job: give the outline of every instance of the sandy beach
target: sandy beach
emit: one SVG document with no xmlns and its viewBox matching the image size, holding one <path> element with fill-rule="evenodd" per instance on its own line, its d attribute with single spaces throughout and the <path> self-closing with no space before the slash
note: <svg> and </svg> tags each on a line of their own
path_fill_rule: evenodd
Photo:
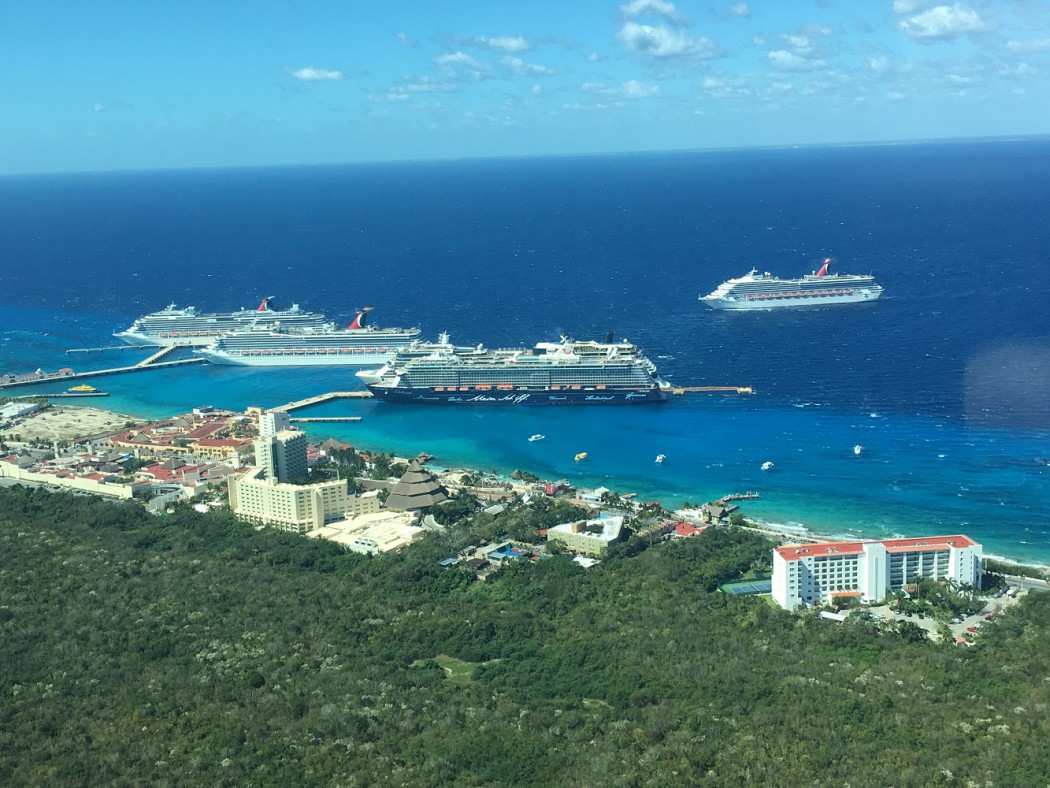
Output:
<svg viewBox="0 0 1050 788">
<path fill-rule="evenodd" d="M 39 441 L 50 443 L 57 441 L 68 441 L 80 438 L 107 436 L 116 432 L 127 423 L 142 421 L 133 417 L 94 408 L 62 405 L 50 407 L 23 419 L 9 429 L 0 433 L 0 438 L 9 439 L 13 435 L 19 435 L 23 441 L 30 442 Z"/>
</svg>

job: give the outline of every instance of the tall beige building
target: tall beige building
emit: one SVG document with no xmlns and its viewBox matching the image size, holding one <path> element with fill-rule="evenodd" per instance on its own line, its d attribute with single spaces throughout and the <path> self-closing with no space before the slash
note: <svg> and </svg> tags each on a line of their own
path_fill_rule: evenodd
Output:
<svg viewBox="0 0 1050 788">
<path fill-rule="evenodd" d="M 229 497 L 231 508 L 236 516 L 247 521 L 301 534 L 319 528 L 328 523 L 380 511 L 378 496 L 371 494 L 360 496 L 349 494 L 346 480 L 337 480 L 305 485 L 281 483 L 274 477 L 267 478 L 264 467 L 255 467 L 229 480 Z"/>
<path fill-rule="evenodd" d="M 266 477 L 283 483 L 293 479 L 305 477 L 308 473 L 307 462 L 307 438 L 304 433 L 292 430 L 281 430 L 271 435 L 260 435 L 255 443 L 256 457 L 256 465 L 262 468 Z M 264 417 L 272 414 L 263 414 Z"/>
</svg>

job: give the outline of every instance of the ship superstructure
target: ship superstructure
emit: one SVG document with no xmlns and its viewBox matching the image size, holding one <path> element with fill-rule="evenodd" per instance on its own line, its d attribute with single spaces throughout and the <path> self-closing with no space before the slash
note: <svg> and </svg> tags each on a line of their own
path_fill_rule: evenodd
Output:
<svg viewBox="0 0 1050 788">
<path fill-rule="evenodd" d="M 828 270 L 832 261 L 828 257 L 818 271 L 797 279 L 780 279 L 767 272 L 760 275 L 755 268 L 744 276 L 727 280 L 714 291 L 699 299 L 715 309 L 730 310 L 757 310 L 847 304 L 873 301 L 879 298 L 883 291 L 882 286 L 876 283 L 872 275 L 832 274 Z"/>
<path fill-rule="evenodd" d="M 164 309 L 139 318 L 127 329 L 113 335 L 128 344 L 147 346 L 203 346 L 214 342 L 216 338 L 232 331 L 245 330 L 254 327 L 269 327 L 278 321 L 286 328 L 321 328 L 327 320 L 321 313 L 303 311 L 297 303 L 284 310 L 273 308 L 274 297 L 267 297 L 254 309 L 241 309 L 235 312 L 221 313 L 202 313 L 192 306 L 179 308 L 172 304 Z"/>
<path fill-rule="evenodd" d="M 530 349 L 487 349 L 480 347 L 468 350 L 436 346 L 431 353 L 407 358 L 399 357 L 379 370 L 357 373 L 377 399 L 393 402 L 452 404 L 599 404 L 660 402 L 670 393 L 670 384 L 660 378 L 655 365 L 628 341 L 614 342 L 576 341 L 563 336 L 559 342 L 543 342 Z"/>
<path fill-rule="evenodd" d="M 221 364 L 263 366 L 379 366 L 391 360 L 401 351 L 406 349 L 420 338 L 420 328 L 378 328 L 365 323 L 370 307 L 358 311 L 352 323 L 347 328 L 340 328 L 331 322 L 318 327 L 287 327 L 282 320 L 268 327 L 231 332 L 216 338 L 212 344 L 194 351 L 211 362 Z"/>
</svg>

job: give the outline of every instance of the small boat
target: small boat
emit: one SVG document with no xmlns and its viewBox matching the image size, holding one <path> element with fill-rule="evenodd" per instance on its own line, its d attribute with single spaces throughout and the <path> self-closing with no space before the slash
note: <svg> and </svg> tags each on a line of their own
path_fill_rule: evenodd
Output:
<svg viewBox="0 0 1050 788">
<path fill-rule="evenodd" d="M 858 444 L 853 447 L 853 453 L 856 455 L 861 455 L 863 450 L 863 447 L 859 444 Z"/>
<path fill-rule="evenodd" d="M 531 442 L 534 442 L 542 440 L 546 437 L 541 434 L 535 434 L 531 436 L 527 439 Z"/>
<path fill-rule="evenodd" d="M 664 454 L 658 454 L 655 459 L 656 464 L 657 463 L 663 463 L 666 457 Z"/>
<path fill-rule="evenodd" d="M 585 452 L 581 452 L 576 454 L 574 458 L 575 462 L 580 462 L 586 459 L 589 453 Z"/>
<path fill-rule="evenodd" d="M 94 387 L 86 384 L 82 384 L 69 388 L 66 393 L 92 393 L 98 390 Z"/>
<path fill-rule="evenodd" d="M 774 467 L 774 463 L 770 461 L 767 461 L 761 464 L 761 470 L 766 471 L 771 469 Z"/>
</svg>

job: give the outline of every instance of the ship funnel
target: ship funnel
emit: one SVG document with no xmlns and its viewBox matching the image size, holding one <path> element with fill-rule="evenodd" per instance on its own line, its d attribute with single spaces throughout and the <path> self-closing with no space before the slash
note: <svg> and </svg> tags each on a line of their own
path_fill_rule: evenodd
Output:
<svg viewBox="0 0 1050 788">
<path fill-rule="evenodd" d="M 614 342 L 614 335 L 612 331 L 608 331 L 606 335 L 605 340 L 605 344 L 610 344 Z"/>
</svg>

